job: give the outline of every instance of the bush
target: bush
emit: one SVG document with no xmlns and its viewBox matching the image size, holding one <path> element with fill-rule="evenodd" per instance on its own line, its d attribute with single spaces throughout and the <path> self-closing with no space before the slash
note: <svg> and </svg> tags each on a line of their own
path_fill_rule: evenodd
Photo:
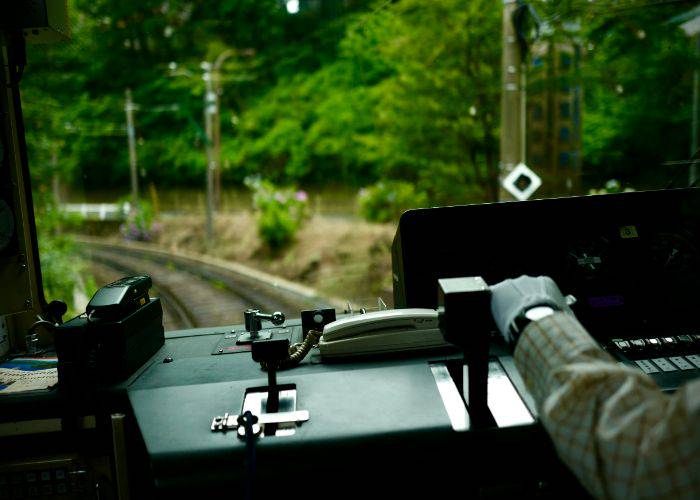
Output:
<svg viewBox="0 0 700 500">
<path fill-rule="evenodd" d="M 370 222 L 385 222 L 398 220 L 403 212 L 409 209 L 428 206 L 428 199 L 425 193 L 417 192 L 413 184 L 401 181 L 381 181 L 372 186 L 359 191 L 360 214 Z"/>
<path fill-rule="evenodd" d="M 263 180 L 258 177 L 253 177 L 245 179 L 245 185 L 253 191 L 253 206 L 258 215 L 258 231 L 260 236 L 272 251 L 279 250 L 291 242 L 305 220 L 308 216 L 308 197 L 306 192 L 288 188 L 281 188 L 268 181 Z"/>
<path fill-rule="evenodd" d="M 122 205 L 126 218 L 125 222 L 120 227 L 120 231 L 126 240 L 131 241 L 149 241 L 153 240 L 160 227 L 154 220 L 154 213 L 150 203 L 143 201 L 139 201 L 137 205 L 132 205 L 126 200 Z"/>
<path fill-rule="evenodd" d="M 606 182 L 604 187 L 597 189 L 594 188 L 590 189 L 588 194 L 594 195 L 595 194 L 611 194 L 623 192 L 630 192 L 635 190 L 630 187 L 625 187 L 616 179 L 611 179 Z"/>
<path fill-rule="evenodd" d="M 90 273 L 88 263 L 79 252 L 79 247 L 67 231 L 74 230 L 81 224 L 78 216 L 68 214 L 60 210 L 42 185 L 33 193 L 35 202 L 35 217 L 37 221 L 37 233 L 43 290 L 47 302 L 57 299 L 65 301 L 68 306 L 66 317 L 70 318 L 80 313 L 77 309 L 76 298 L 82 296 L 87 300 L 96 289 L 94 277 Z"/>
</svg>

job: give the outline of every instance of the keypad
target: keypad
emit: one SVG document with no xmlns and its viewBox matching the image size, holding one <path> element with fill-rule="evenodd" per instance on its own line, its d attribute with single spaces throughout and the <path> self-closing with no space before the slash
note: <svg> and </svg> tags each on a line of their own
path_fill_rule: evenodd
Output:
<svg viewBox="0 0 700 500">
<path fill-rule="evenodd" d="M 22 472 L 0 472 L 0 500 L 7 498 L 15 499 L 26 498 L 59 497 L 64 497 L 69 498 L 71 494 L 81 489 L 79 483 L 68 481 L 67 473 L 65 469 L 46 469 L 44 470 L 30 470 Z"/>
<path fill-rule="evenodd" d="M 683 333 L 675 336 L 623 339 L 611 339 L 610 351 L 620 353 L 635 363 L 640 370 L 649 374 L 665 372 L 680 372 L 700 369 L 700 334 Z"/>
</svg>

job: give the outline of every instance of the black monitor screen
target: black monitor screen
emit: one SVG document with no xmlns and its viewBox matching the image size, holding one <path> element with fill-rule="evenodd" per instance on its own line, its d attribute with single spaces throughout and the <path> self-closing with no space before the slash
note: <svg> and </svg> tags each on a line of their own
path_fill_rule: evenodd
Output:
<svg viewBox="0 0 700 500">
<path fill-rule="evenodd" d="M 697 315 L 700 309 L 700 189 L 675 190 L 623 193 L 618 194 L 412 210 L 402 216 L 394 242 L 393 254 L 395 303 L 397 307 L 437 307 L 437 280 L 444 277 L 481 276 L 490 284 L 522 275 L 549 275 L 557 282 L 563 293 L 573 295 L 577 300 L 574 310 L 581 321 L 594 335 L 601 337 L 635 335 L 649 332 L 674 334 L 685 333 L 700 325 Z"/>
</svg>

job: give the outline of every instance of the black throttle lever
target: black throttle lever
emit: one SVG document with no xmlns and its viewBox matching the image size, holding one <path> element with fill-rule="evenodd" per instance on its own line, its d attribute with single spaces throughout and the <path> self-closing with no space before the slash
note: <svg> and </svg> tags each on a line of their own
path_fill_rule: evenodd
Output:
<svg viewBox="0 0 700 500">
<path fill-rule="evenodd" d="M 491 310 L 491 290 L 482 277 L 463 277 L 438 280 L 438 311 L 439 327 L 445 341 L 464 349 L 464 361 L 467 366 L 468 379 L 466 389 L 462 381 L 458 381 L 465 391 L 465 399 L 472 421 L 476 427 L 487 427 L 495 424 L 487 403 L 487 394 L 489 351 L 489 335 L 494 326 Z"/>
<path fill-rule="evenodd" d="M 279 387 L 277 383 L 277 372 L 279 363 L 289 357 L 289 347 L 290 343 L 288 339 L 284 338 L 282 339 L 258 340 L 253 341 L 252 346 L 252 356 L 253 360 L 259 363 L 264 361 L 267 365 L 268 383 L 268 394 L 266 406 L 266 413 L 275 413 L 279 411 Z"/>
</svg>

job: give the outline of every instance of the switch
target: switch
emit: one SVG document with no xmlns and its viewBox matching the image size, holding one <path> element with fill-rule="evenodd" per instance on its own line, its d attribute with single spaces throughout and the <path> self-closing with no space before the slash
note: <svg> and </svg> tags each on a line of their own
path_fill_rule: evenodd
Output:
<svg viewBox="0 0 700 500">
<path fill-rule="evenodd" d="M 700 368 L 700 355 L 695 354 L 693 355 L 688 355 L 687 354 L 686 359 L 690 361 L 695 367 Z"/>
<path fill-rule="evenodd" d="M 657 338 L 648 338 L 650 339 L 646 339 L 646 344 L 650 347 L 656 349 L 660 347 L 661 345 L 661 341 Z"/>
<path fill-rule="evenodd" d="M 671 362 L 675 364 L 676 366 L 682 370 L 690 370 L 696 368 L 684 358 L 680 356 L 675 356 L 677 357 L 671 357 L 669 358 Z"/>
<path fill-rule="evenodd" d="M 648 374 L 653 373 L 658 373 L 659 369 L 652 363 L 648 360 L 638 360 L 634 362 L 637 364 L 637 365 L 643 372 Z"/>
<path fill-rule="evenodd" d="M 631 347 L 630 351 L 634 352 L 635 353 L 641 353 L 645 351 L 646 349 L 646 344 L 644 340 L 642 339 L 634 339 L 629 341 Z"/>
<path fill-rule="evenodd" d="M 618 349 L 623 352 L 629 351 L 631 347 L 629 342 L 628 341 L 620 340 L 614 340 L 613 342 Z"/>
<path fill-rule="evenodd" d="M 679 343 L 683 345 L 689 345 L 693 343 L 693 338 L 689 335 L 680 335 L 676 337 Z"/>
<path fill-rule="evenodd" d="M 670 362 L 665 358 L 653 358 L 652 361 L 660 368 L 665 372 L 670 372 L 677 371 L 677 368 Z"/>
</svg>

